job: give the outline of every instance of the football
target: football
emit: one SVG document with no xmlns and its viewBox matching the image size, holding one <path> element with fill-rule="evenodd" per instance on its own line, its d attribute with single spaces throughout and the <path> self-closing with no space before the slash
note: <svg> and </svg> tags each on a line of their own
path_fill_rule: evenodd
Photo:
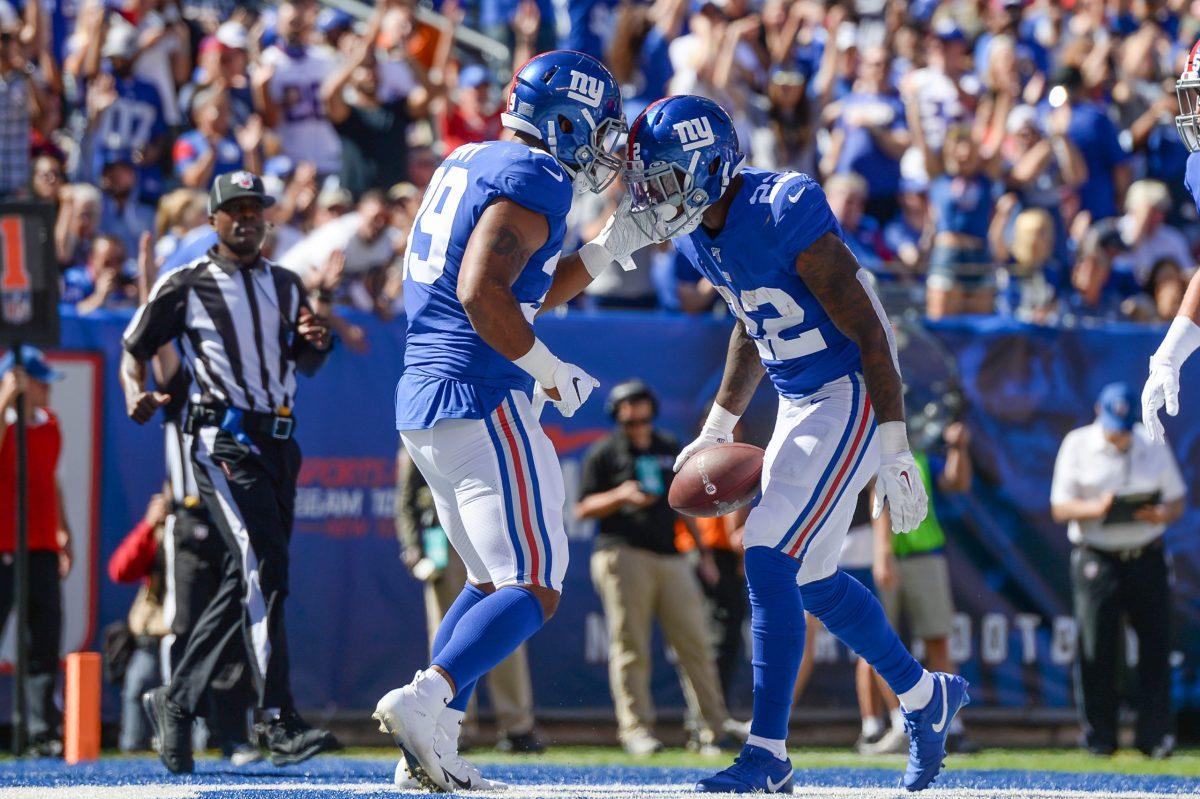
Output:
<svg viewBox="0 0 1200 799">
<path fill-rule="evenodd" d="M 695 517 L 715 517 L 727 514 L 749 503 L 758 493 L 764 458 L 764 449 L 741 442 L 715 445 L 702 450 L 688 459 L 673 480 L 668 497 L 670 506 L 680 513 Z"/>
</svg>

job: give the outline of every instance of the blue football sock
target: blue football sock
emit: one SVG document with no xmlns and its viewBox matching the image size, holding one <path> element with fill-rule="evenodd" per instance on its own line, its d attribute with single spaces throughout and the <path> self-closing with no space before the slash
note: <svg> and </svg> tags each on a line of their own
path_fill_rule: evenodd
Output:
<svg viewBox="0 0 1200 799">
<path fill-rule="evenodd" d="M 468 581 L 444 616 L 435 634 L 432 645 L 432 656 L 436 657 L 450 640 L 453 631 L 463 615 L 487 596 L 486 592 Z M 448 705 L 450 709 L 465 711 L 475 687 L 475 681 L 459 688 L 455 696 Z"/>
<path fill-rule="evenodd" d="M 498 590 L 480 600 L 461 617 L 452 632 L 450 638 L 432 661 L 432 665 L 438 666 L 451 676 L 455 686 L 468 687 L 502 661 L 544 624 L 543 610 L 536 596 L 524 587 L 510 586 Z"/>
<path fill-rule="evenodd" d="M 803 653 L 805 634 L 804 610 L 796 580 L 799 564 L 795 559 L 769 547 L 755 546 L 746 550 L 744 563 L 749 589 L 752 616 L 753 712 L 751 734 L 767 740 L 786 740 L 795 682 Z"/>
<path fill-rule="evenodd" d="M 896 694 L 902 694 L 915 686 L 923 674 L 923 668 L 911 655 L 889 623 L 879 602 L 863 585 L 839 569 L 833 576 L 801 586 L 804 607 L 821 621 L 827 630 L 848 646 L 874 668 Z"/>
</svg>

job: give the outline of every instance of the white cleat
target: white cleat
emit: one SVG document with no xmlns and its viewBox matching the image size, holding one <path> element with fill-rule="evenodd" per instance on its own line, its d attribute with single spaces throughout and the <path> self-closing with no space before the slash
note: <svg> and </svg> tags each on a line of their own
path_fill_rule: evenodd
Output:
<svg viewBox="0 0 1200 799">
<path fill-rule="evenodd" d="M 501 782 L 485 778 L 476 766 L 461 757 L 458 752 L 458 741 L 461 728 L 462 712 L 447 709 L 439 716 L 436 732 L 436 747 L 445 770 L 451 773 L 460 790 L 476 792 L 494 792 L 507 790 L 508 786 Z M 423 782 L 415 776 L 405 759 L 401 758 L 396 765 L 393 780 L 395 786 L 402 790 L 423 791 L 427 790 Z M 425 770 L 418 765 L 420 771 L 423 775 Z"/>
<path fill-rule="evenodd" d="M 443 768 L 451 774 L 453 779 L 463 791 L 484 792 L 494 792 L 508 790 L 507 784 L 485 778 L 477 767 L 461 756 L 458 751 L 458 745 L 463 713 L 455 711 L 448 710 L 439 717 L 436 734 L 436 748 L 442 760 Z"/>
<path fill-rule="evenodd" d="M 420 672 L 412 683 L 388 693 L 379 701 L 372 717 L 378 721 L 382 732 L 389 734 L 400 749 L 409 771 L 422 787 L 433 792 L 452 791 L 457 787 L 450 773 L 441 768 L 440 759 L 436 750 L 436 721 L 448 700 L 430 701 L 427 672 Z M 433 678 L 442 680 L 436 673 Z"/>
</svg>

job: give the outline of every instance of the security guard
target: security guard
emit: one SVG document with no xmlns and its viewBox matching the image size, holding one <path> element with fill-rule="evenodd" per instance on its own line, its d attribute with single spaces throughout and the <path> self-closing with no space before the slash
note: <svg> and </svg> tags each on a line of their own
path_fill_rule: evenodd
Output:
<svg viewBox="0 0 1200 799">
<path fill-rule="evenodd" d="M 297 371 L 312 376 L 332 348 L 328 326 L 310 307 L 300 278 L 261 257 L 265 232 L 264 209 L 274 201 L 265 194 L 261 178 L 243 170 L 218 176 L 209 195 L 209 214 L 219 242 L 196 261 L 161 277 L 125 331 L 121 378 L 130 418 L 142 425 L 172 397 L 146 388 L 148 362 L 163 345 L 176 340 L 196 384 L 184 436 L 200 495 L 228 548 L 221 585 L 194 628 L 169 685 L 151 692 L 152 719 L 159 733 L 161 760 L 172 773 L 190 773 L 194 767 L 190 743 L 192 721 L 216 671 L 229 659 L 227 649 L 244 646 L 255 672 L 260 720 L 254 730 L 275 765 L 300 762 L 337 745 L 331 733 L 309 727 L 296 712 L 290 686 L 283 603 L 288 593 L 288 554 L 301 453 L 293 437 L 296 422 L 292 414 Z"/>
</svg>

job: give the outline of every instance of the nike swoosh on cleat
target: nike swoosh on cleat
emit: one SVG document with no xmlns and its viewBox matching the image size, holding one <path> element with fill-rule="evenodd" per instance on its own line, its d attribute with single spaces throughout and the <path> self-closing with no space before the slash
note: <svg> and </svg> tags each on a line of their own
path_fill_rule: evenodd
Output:
<svg viewBox="0 0 1200 799">
<path fill-rule="evenodd" d="M 943 704 L 940 721 L 932 726 L 933 733 L 940 734 L 946 724 L 948 712 L 948 703 L 946 683 L 944 676 L 938 674 L 938 679 L 941 687 Z"/>
<path fill-rule="evenodd" d="M 545 166 L 542 166 L 542 169 L 552 176 L 557 182 L 563 182 L 563 175 L 557 171 Z"/>
<path fill-rule="evenodd" d="M 777 782 L 772 781 L 769 777 L 766 779 L 767 787 L 769 793 L 776 793 L 791 779 L 794 773 L 794 770 L 790 770 L 787 775 L 786 775 Z"/>
<path fill-rule="evenodd" d="M 442 766 L 443 774 L 447 782 L 452 782 L 458 786 L 461 790 L 471 790 L 473 786 L 472 780 L 468 777 L 465 781 L 452 774 Z"/>
</svg>

